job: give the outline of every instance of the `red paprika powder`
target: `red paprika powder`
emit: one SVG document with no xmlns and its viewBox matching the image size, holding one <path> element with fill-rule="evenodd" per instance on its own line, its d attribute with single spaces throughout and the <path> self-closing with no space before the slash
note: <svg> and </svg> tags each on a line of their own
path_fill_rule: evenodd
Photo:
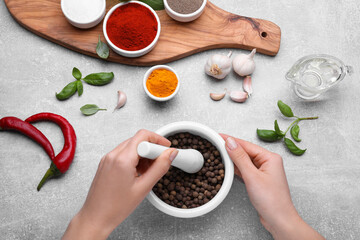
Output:
<svg viewBox="0 0 360 240">
<path fill-rule="evenodd" d="M 118 47 L 124 50 L 133 51 L 139 50 L 144 48 L 151 44 L 151 42 L 155 39 L 157 32 L 158 28 L 158 24 L 156 19 L 153 13 L 147 8 L 142 5 L 135 3 L 129 3 L 119 7 L 112 13 L 107 22 L 106 28 L 107 34 L 111 42 Z"/>
</svg>

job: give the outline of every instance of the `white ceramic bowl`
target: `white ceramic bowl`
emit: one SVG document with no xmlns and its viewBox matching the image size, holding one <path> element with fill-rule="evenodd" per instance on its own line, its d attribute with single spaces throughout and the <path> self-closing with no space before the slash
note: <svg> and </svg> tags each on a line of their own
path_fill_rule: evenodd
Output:
<svg viewBox="0 0 360 240">
<path fill-rule="evenodd" d="M 143 86 L 146 93 L 150 98 L 156 101 L 161 101 L 161 102 L 170 100 L 171 99 L 178 93 L 180 86 L 180 81 L 179 77 L 173 68 L 170 67 L 165 65 L 157 65 L 152 67 L 145 73 L 143 81 Z M 178 80 L 178 82 L 177 86 L 175 90 L 170 96 L 164 97 L 157 97 L 151 94 L 148 89 L 146 85 L 147 80 L 150 74 L 157 69 L 166 69 L 174 73 L 176 76 Z"/>
<path fill-rule="evenodd" d="M 162 1 L 164 2 L 165 9 L 168 15 L 175 20 L 181 22 L 188 22 L 192 21 L 196 19 L 201 15 L 205 8 L 207 1 L 208 0 L 204 0 L 200 8 L 194 12 L 189 14 L 183 14 L 176 12 L 169 7 L 167 0 Z"/>
<path fill-rule="evenodd" d="M 142 2 L 138 1 L 128 1 L 130 2 L 126 2 L 120 3 L 111 8 L 106 15 L 103 24 L 103 33 L 107 42 L 113 51 L 120 55 L 127 57 L 139 57 L 144 55 L 151 51 L 155 46 L 159 38 L 161 30 L 161 27 L 160 20 L 156 12 L 150 7 L 146 4 Z M 142 49 L 134 51 L 130 51 L 122 49 L 113 44 L 110 40 L 107 34 L 106 27 L 107 22 L 112 13 L 119 7 L 129 3 L 133 3 L 142 5 L 144 6 L 152 12 L 157 22 L 157 33 L 153 41 L 146 47 Z"/>
<path fill-rule="evenodd" d="M 156 208 L 165 213 L 172 216 L 182 218 L 192 218 L 204 215 L 204 214 L 208 213 L 217 207 L 225 198 L 229 192 L 232 185 L 233 180 L 234 176 L 234 167 L 233 163 L 227 153 L 225 146 L 225 142 L 219 134 L 210 128 L 204 125 L 194 122 L 188 122 L 177 122 L 169 124 L 157 130 L 156 133 L 165 137 L 176 133 L 183 132 L 189 132 L 196 135 L 200 136 L 206 139 L 212 143 L 219 151 L 221 155 L 225 169 L 225 175 L 223 183 L 219 191 L 214 198 L 207 203 L 199 207 L 194 208 L 186 209 L 177 208 L 167 204 L 157 197 L 155 193 L 152 191 L 148 194 L 147 198 Z"/>
<path fill-rule="evenodd" d="M 72 1 L 76 2 L 73 0 L 61 0 L 61 8 L 64 15 L 67 20 L 74 26 L 78 28 L 85 29 L 87 29 L 95 26 L 101 22 L 105 15 L 106 9 L 106 0 L 100 0 L 101 4 L 101 7 L 98 14 L 91 18 L 92 19 L 87 19 L 86 21 L 82 21 L 78 20 L 74 14 L 71 14 L 71 9 L 70 9 L 66 6 L 67 2 L 72 2 Z M 76 8 L 80 8 L 79 6 Z"/>
</svg>

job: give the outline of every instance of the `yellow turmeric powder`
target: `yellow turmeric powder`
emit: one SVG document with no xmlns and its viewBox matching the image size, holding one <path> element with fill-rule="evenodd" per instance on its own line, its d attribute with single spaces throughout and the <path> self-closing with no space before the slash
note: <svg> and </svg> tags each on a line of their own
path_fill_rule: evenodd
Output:
<svg viewBox="0 0 360 240">
<path fill-rule="evenodd" d="M 158 97 L 167 97 L 169 96 L 175 91 L 178 84 L 178 80 L 176 76 L 173 72 L 166 69 L 155 69 L 149 76 L 146 82 L 146 86 L 150 93 L 155 96 Z"/>
</svg>

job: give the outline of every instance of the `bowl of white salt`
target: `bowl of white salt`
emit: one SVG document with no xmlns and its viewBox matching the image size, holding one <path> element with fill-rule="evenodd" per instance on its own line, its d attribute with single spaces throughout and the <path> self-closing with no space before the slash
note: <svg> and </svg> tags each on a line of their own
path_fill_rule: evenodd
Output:
<svg viewBox="0 0 360 240">
<path fill-rule="evenodd" d="M 78 28 L 85 29 L 91 28 L 95 26 L 101 22 L 105 15 L 106 9 L 106 0 L 61 0 L 61 8 L 64 15 L 67 20 L 74 26 Z"/>
</svg>

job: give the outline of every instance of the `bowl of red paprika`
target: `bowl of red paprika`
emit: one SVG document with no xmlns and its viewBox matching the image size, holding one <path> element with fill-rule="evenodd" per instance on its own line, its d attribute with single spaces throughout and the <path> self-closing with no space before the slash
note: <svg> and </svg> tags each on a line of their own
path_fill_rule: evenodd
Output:
<svg viewBox="0 0 360 240">
<path fill-rule="evenodd" d="M 117 4 L 109 10 L 105 17 L 103 25 L 103 32 L 107 42 L 113 51 L 120 55 L 127 57 L 139 57 L 148 53 L 154 48 L 159 38 L 161 29 L 160 21 L 158 16 L 154 10 L 146 4 L 139 1 L 130 1 Z"/>
</svg>

